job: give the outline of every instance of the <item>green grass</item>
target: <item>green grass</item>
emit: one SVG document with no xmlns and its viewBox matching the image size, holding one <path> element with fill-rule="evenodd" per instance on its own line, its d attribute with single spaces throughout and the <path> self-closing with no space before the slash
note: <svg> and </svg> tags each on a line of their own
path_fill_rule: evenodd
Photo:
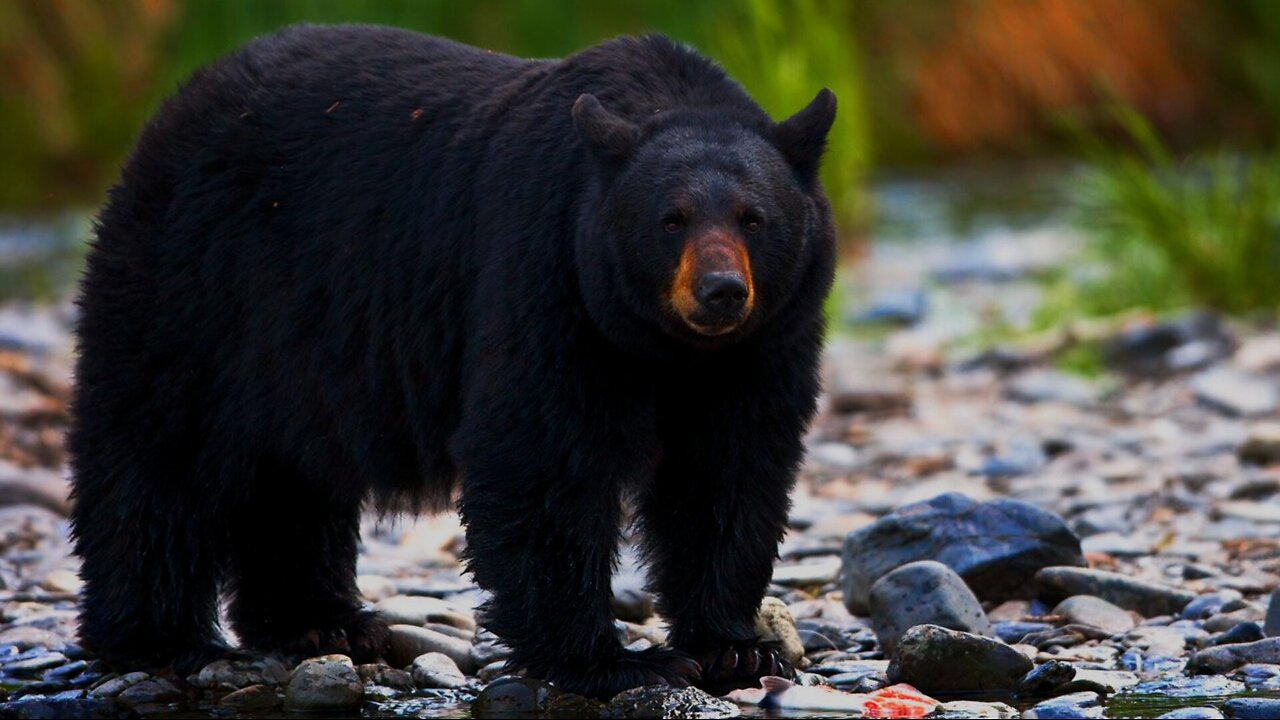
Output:
<svg viewBox="0 0 1280 720">
<path fill-rule="evenodd" d="M 1224 154 L 1183 160 L 1173 157 L 1143 118 L 1126 109 L 1114 114 L 1129 141 L 1122 146 L 1092 136 L 1085 138 L 1086 152 L 1093 165 L 1080 184 L 1077 223 L 1090 236 L 1089 259 L 1106 267 L 1101 277 L 1083 280 L 1064 274 L 1050 285 L 1045 305 L 1039 312 L 1043 324 L 1072 315 L 1099 316 L 1141 307 L 1158 312 L 1198 305 L 1233 314 L 1276 313 L 1280 305 L 1280 157 L 1268 154 L 1252 157 Z"/>
</svg>

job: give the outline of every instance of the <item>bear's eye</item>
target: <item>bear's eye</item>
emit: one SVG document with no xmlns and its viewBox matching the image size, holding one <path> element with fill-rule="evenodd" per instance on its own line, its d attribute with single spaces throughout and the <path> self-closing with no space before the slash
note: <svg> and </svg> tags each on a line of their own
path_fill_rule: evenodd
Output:
<svg viewBox="0 0 1280 720">
<path fill-rule="evenodd" d="M 753 234 L 759 232 L 762 226 L 762 221 L 753 216 L 746 216 L 743 221 L 743 228 L 746 233 Z"/>
<path fill-rule="evenodd" d="M 684 226 L 683 220 L 677 216 L 669 216 L 663 220 L 663 227 L 664 231 L 670 234 L 674 234 L 680 232 Z"/>
</svg>

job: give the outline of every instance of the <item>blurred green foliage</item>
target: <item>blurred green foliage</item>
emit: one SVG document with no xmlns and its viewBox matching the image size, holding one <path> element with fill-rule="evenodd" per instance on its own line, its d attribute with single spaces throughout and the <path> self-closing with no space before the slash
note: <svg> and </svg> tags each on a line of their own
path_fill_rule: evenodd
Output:
<svg viewBox="0 0 1280 720">
<path fill-rule="evenodd" d="M 1161 311 L 1198 305 L 1233 313 L 1280 311 L 1280 159 L 1270 154 L 1250 156 L 1221 152 L 1205 157 L 1175 158 L 1141 115 L 1122 107 L 1114 112 L 1117 125 L 1123 129 L 1128 142 L 1109 142 L 1089 133 L 1082 136 L 1091 167 L 1081 182 L 1077 223 L 1091 235 L 1090 256 L 1106 270 L 1095 279 L 1061 276 L 1051 287 L 1038 324 L 1044 327 L 1071 315 L 1107 315 L 1138 307 Z"/>
<path fill-rule="evenodd" d="M 55 11 L 42 0 L 16 0 L 0 4 L 0 43 L 41 52 L 72 31 L 77 36 L 60 52 L 39 56 L 31 67 L 48 75 L 29 86 L 54 88 L 52 106 L 38 113 L 39 100 L 6 92 L 0 106 L 0 151 L 7 156 L 0 173 L 0 210 L 93 201 L 111 179 L 133 136 L 156 104 L 195 69 L 255 37 L 292 23 L 360 22 L 393 25 L 441 35 L 480 46 L 525 57 L 559 57 L 619 34 L 661 32 L 694 45 L 722 63 L 777 119 L 799 110 L 824 86 L 835 90 L 841 107 L 830 139 L 824 181 L 846 229 L 857 224 L 863 210 L 861 181 L 869 160 L 853 17 L 843 0 L 751 0 L 737 5 L 707 0 L 651 0 L 641 3 L 597 2 L 593 0 L 476 0 L 466 3 L 441 0 L 201 0 L 165 4 L 176 14 L 171 18 L 155 17 L 155 6 L 142 0 L 72 0 Z M 130 65 L 119 47 L 124 37 L 145 45 L 142 19 L 149 17 L 162 26 L 149 57 Z M 51 142 L 48 123 L 52 120 L 68 124 Z"/>
</svg>

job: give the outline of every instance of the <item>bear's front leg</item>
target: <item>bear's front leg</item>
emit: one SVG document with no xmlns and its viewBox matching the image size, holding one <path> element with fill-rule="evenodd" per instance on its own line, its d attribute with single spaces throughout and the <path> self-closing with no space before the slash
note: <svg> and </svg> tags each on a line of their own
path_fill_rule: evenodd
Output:
<svg viewBox="0 0 1280 720">
<path fill-rule="evenodd" d="M 482 624 L 500 637 L 514 651 L 507 666 L 547 680 L 567 691 L 607 700 L 620 691 L 660 683 L 685 688 L 699 677 L 700 666 L 687 655 L 663 647 L 638 653 L 621 647 L 611 610 L 611 577 L 619 541 L 622 483 L 642 454 L 636 439 L 646 435 L 622 417 L 626 403 L 566 419 L 554 414 L 565 406 L 544 383 L 536 408 L 500 402 L 492 396 L 473 399 L 472 416 L 486 421 L 463 424 L 452 444 L 463 474 L 459 509 L 467 531 L 466 563 L 479 585 L 492 593 L 481 613 Z M 575 382 L 586 382 L 588 374 L 567 375 Z M 584 396 L 601 399 L 605 393 Z"/>
<path fill-rule="evenodd" d="M 803 453 L 802 435 L 812 412 L 817 383 L 804 358 L 790 360 L 781 353 L 767 359 L 720 363 L 704 372 L 686 371 L 662 397 L 658 418 L 664 453 L 653 484 L 640 500 L 640 522 L 650 569 L 650 587 L 658 594 L 658 608 L 670 624 L 670 644 L 698 659 L 704 667 L 702 685 L 713 692 L 755 685 L 762 675 L 792 676 L 794 670 L 775 646 L 761 643 L 755 633 L 755 618 L 770 581 L 778 546 L 786 530 L 790 491 Z"/>
</svg>

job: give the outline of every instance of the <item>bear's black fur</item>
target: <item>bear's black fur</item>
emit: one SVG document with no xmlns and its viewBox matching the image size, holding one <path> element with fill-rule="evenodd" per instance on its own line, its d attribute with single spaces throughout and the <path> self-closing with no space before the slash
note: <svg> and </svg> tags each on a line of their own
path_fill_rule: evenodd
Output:
<svg viewBox="0 0 1280 720">
<path fill-rule="evenodd" d="M 786 123 L 775 123 L 712 62 L 661 37 L 619 38 L 559 61 L 525 61 L 406 31 L 362 26 L 299 26 L 254 42 L 196 74 L 149 122 L 100 216 L 83 283 L 73 429 L 74 529 L 85 581 L 80 633 L 85 646 L 117 665 L 190 669 L 226 650 L 217 627 L 219 591 L 229 596 L 229 620 L 246 648 L 296 653 L 347 652 L 360 661 L 379 655 L 386 629 L 363 610 L 354 581 L 359 515 L 366 498 L 391 511 L 446 508 L 456 491 L 467 530 L 467 566 L 492 596 L 481 619 L 513 648 L 512 664 L 573 690 L 600 696 L 653 681 L 745 681 L 785 670 L 774 649 L 757 646 L 752 625 L 784 527 L 803 432 L 814 408 L 825 295 L 833 278 L 834 244 L 828 206 L 815 176 L 835 102 L 827 90 Z M 609 586 L 626 496 L 631 498 L 672 647 L 637 653 L 622 649 L 611 623 Z"/>
</svg>

